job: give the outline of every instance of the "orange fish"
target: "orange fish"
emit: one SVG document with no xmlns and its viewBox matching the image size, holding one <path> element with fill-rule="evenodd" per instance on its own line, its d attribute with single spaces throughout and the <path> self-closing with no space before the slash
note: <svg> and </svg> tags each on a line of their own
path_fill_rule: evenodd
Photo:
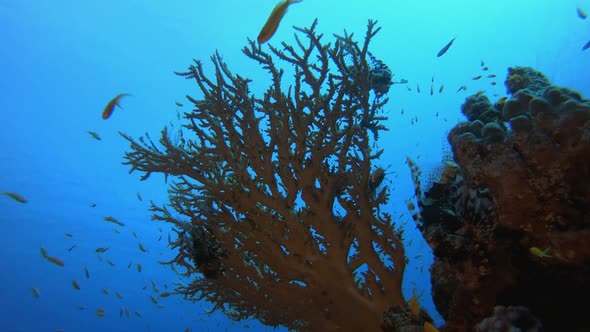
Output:
<svg viewBox="0 0 590 332">
<path fill-rule="evenodd" d="M 284 0 L 277 4 L 271 13 L 265 24 L 261 30 L 258 36 L 257 41 L 261 44 L 269 40 L 273 36 L 277 29 L 290 4 L 301 2 L 303 0 Z"/>
<path fill-rule="evenodd" d="M 118 95 L 109 102 L 105 108 L 102 114 L 102 118 L 104 119 L 108 119 L 112 114 L 116 106 L 121 107 L 119 103 L 120 99 L 127 96 L 130 96 L 130 94 L 123 93 Z"/>
</svg>

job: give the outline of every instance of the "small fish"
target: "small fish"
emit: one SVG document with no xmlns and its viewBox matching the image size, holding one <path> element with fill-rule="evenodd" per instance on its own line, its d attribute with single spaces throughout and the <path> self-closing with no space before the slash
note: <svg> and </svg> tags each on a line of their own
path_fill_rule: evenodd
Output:
<svg viewBox="0 0 590 332">
<path fill-rule="evenodd" d="M 162 298 L 166 298 L 170 296 L 171 294 L 168 292 L 164 292 L 160 294 L 159 297 Z"/>
<path fill-rule="evenodd" d="M 114 230 L 112 231 L 118 234 L 122 233 L 117 229 L 115 228 L 111 229 Z"/>
<path fill-rule="evenodd" d="M 135 312 L 134 310 L 134 314 L 138 317 L 142 317 L 142 316 L 141 312 L 140 312 L 136 310 Z"/>
<path fill-rule="evenodd" d="M 484 71 L 488 71 L 489 68 L 486 66 L 485 66 L 481 69 Z"/>
<path fill-rule="evenodd" d="M 180 107 L 183 107 L 183 104 L 177 101 L 176 100 L 175 104 Z"/>
<path fill-rule="evenodd" d="M 480 62 L 480 66 L 483 67 L 485 66 L 485 63 L 482 59 Z"/>
<path fill-rule="evenodd" d="M 95 249 L 95 252 L 98 253 L 103 253 L 109 250 L 111 248 L 109 247 L 99 247 Z"/>
<path fill-rule="evenodd" d="M 155 304 L 159 303 L 158 302 L 158 301 L 154 296 L 150 296 L 150 300 Z"/>
<path fill-rule="evenodd" d="M 444 85 L 441 85 L 439 89 L 439 94 L 443 92 L 444 88 Z"/>
<path fill-rule="evenodd" d="M 142 196 L 138 193 L 136 193 L 137 197 L 139 201 L 143 201 Z"/>
<path fill-rule="evenodd" d="M 495 81 L 490 82 L 491 85 L 494 86 L 497 84 Z"/>
<path fill-rule="evenodd" d="M 479 96 L 480 96 L 484 94 L 485 92 L 485 90 L 480 90 L 474 95 Z"/>
<path fill-rule="evenodd" d="M 96 207 L 96 203 L 91 203 L 89 206 L 92 208 Z"/>
<path fill-rule="evenodd" d="M 411 87 L 410 86 L 406 86 L 408 91 L 412 91 Z"/>
<path fill-rule="evenodd" d="M 457 90 L 457 94 L 459 92 L 467 89 L 467 86 L 465 85 L 463 86 L 462 86 Z"/>
<path fill-rule="evenodd" d="M 419 92 L 421 91 L 419 85 L 417 85 L 417 93 L 421 93 Z"/>
<path fill-rule="evenodd" d="M 132 235 L 135 239 L 136 237 L 137 239 L 137 235 L 135 231 L 134 232 L 133 230 Z"/>
<path fill-rule="evenodd" d="M 590 49 L 590 41 L 589 41 L 582 47 L 582 51 L 587 50 L 589 47 Z"/>
<path fill-rule="evenodd" d="M 64 236 L 72 238 L 70 237 L 72 237 L 74 236 L 70 233 L 64 233 Z"/>
<path fill-rule="evenodd" d="M 105 314 L 105 310 L 102 308 L 98 308 L 96 311 L 96 315 L 99 317 L 103 317 Z"/>
<path fill-rule="evenodd" d="M 263 27 L 260 32 L 257 38 L 258 43 L 262 44 L 267 41 L 273 36 L 276 31 L 278 27 L 280 22 L 284 16 L 288 8 L 291 4 L 300 2 L 303 0 L 285 0 L 280 2 L 276 5 L 272 11 Z"/>
<path fill-rule="evenodd" d="M 539 248 L 534 246 L 529 249 L 529 251 L 530 253 L 540 258 L 551 258 L 552 256 L 548 254 L 550 248 L 545 248 L 547 249 L 542 250 Z"/>
<path fill-rule="evenodd" d="M 433 87 L 431 84 L 430 91 L 430 95 L 432 96 L 434 92 Z"/>
<path fill-rule="evenodd" d="M 107 119 L 111 116 L 116 106 L 121 107 L 119 103 L 120 99 L 127 96 L 130 96 L 130 94 L 123 93 L 118 95 L 110 101 L 109 102 L 104 109 L 102 114 L 102 118 L 106 120 Z"/>
<path fill-rule="evenodd" d="M 24 204 L 28 202 L 28 200 L 23 196 L 17 193 L 11 192 L 3 192 L 2 195 L 4 195 L 20 203 L 22 203 Z"/>
<path fill-rule="evenodd" d="M 136 263 L 136 267 L 138 272 L 142 272 L 142 265 L 138 263 L 137 265 Z"/>
<path fill-rule="evenodd" d="M 487 78 L 495 78 L 496 76 L 496 74 L 491 74 L 487 75 Z"/>
<path fill-rule="evenodd" d="M 116 297 L 119 299 L 123 299 L 123 295 L 118 292 L 115 292 Z"/>
<path fill-rule="evenodd" d="M 76 280 L 72 280 L 71 283 L 72 287 L 76 290 L 80 290 L 80 286 L 78 282 Z"/>
<path fill-rule="evenodd" d="M 478 80 L 482 78 L 482 75 L 479 75 L 474 77 L 473 76 L 472 80 Z"/>
<path fill-rule="evenodd" d="M 150 252 L 140 243 L 138 243 L 138 247 L 140 251 L 145 252 Z"/>
<path fill-rule="evenodd" d="M 408 80 L 406 79 L 402 79 L 398 82 L 401 84 L 405 84 L 408 83 Z"/>
<path fill-rule="evenodd" d="M 70 252 L 79 245 L 75 244 L 74 245 L 68 248 L 67 250 Z"/>
<path fill-rule="evenodd" d="M 65 265 L 63 261 L 58 258 L 51 256 L 47 256 L 46 259 L 50 262 L 58 266 L 63 267 Z"/>
<path fill-rule="evenodd" d="M 84 275 L 86 279 L 89 279 L 90 277 L 89 271 L 86 266 L 85 268 L 84 266 Z"/>
<path fill-rule="evenodd" d="M 115 218 L 111 216 L 106 216 L 105 218 L 104 216 L 104 221 L 111 222 L 116 224 L 120 226 L 125 226 L 125 224 L 119 221 Z"/>
<path fill-rule="evenodd" d="M 31 288 L 31 290 L 33 297 L 38 298 L 40 297 L 40 292 L 38 288 Z"/>
<path fill-rule="evenodd" d="M 121 305 L 119 312 L 119 317 L 121 318 L 123 316 L 124 312 L 124 309 Z"/>
<path fill-rule="evenodd" d="M 76 307 L 80 310 L 86 310 L 88 307 L 85 305 L 79 305 Z"/>
<path fill-rule="evenodd" d="M 125 308 L 125 314 L 127 318 L 130 318 L 130 313 L 128 309 L 129 308 Z"/>
<path fill-rule="evenodd" d="M 159 303 L 155 305 L 158 307 L 156 308 L 160 309 L 164 308 L 164 305 L 163 305 Z"/>
<path fill-rule="evenodd" d="M 40 252 L 43 258 L 47 258 L 48 256 L 48 254 L 45 248 L 44 247 L 40 247 Z"/>
<path fill-rule="evenodd" d="M 103 287 L 102 292 L 104 295 L 108 295 L 109 293 L 108 289 L 104 288 Z"/>
<path fill-rule="evenodd" d="M 455 41 L 456 37 L 452 39 L 437 53 L 437 57 L 440 57 L 446 53 L 453 43 Z"/>
<path fill-rule="evenodd" d="M 87 131 L 87 133 L 95 139 L 99 141 L 101 141 L 102 140 L 99 134 L 93 131 Z"/>
<path fill-rule="evenodd" d="M 106 260 L 107 263 L 111 266 L 115 266 L 114 262 L 113 262 L 110 260 Z"/>
<path fill-rule="evenodd" d="M 578 15 L 581 19 L 585 19 L 587 18 L 587 14 L 580 8 L 578 7 L 576 10 Z"/>
</svg>

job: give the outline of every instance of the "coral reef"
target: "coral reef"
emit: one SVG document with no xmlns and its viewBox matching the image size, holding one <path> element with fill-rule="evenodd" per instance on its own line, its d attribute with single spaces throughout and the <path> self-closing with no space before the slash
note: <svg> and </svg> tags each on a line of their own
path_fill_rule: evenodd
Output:
<svg viewBox="0 0 590 332">
<path fill-rule="evenodd" d="M 495 306 L 493 316 L 489 317 L 485 319 L 477 325 L 476 330 L 479 332 L 497 332 L 514 331 L 537 332 L 542 330 L 542 325 L 537 318 L 533 316 L 527 308 L 520 306 L 511 306 L 507 307 L 501 306 Z"/>
<path fill-rule="evenodd" d="M 153 173 L 162 173 L 174 179 L 169 190 L 170 206 L 152 206 L 153 218 L 171 223 L 177 236 L 169 244 L 178 254 L 168 265 L 182 267 L 182 275 L 191 279 L 190 284 L 181 286 L 175 291 L 190 300 L 208 300 L 233 319 L 255 318 L 268 325 L 281 325 L 298 330 L 329 331 L 377 331 L 382 327 L 385 310 L 405 303 L 400 288 L 406 260 L 399 232 L 392 228 L 390 215 L 380 212 L 380 207 L 388 201 L 388 189 L 383 183 L 384 169 L 372 165 L 382 151 L 372 149 L 379 132 L 386 129 L 380 122 L 386 118 L 379 115 L 388 98 L 382 97 L 391 83 L 391 70 L 368 53 L 369 42 L 379 30 L 371 20 L 363 43 L 354 42 L 351 35 L 337 36 L 333 43 L 323 43 L 314 23 L 310 28 L 297 28 L 296 46 L 283 43 L 281 49 L 271 46 L 268 53 L 252 40 L 242 52 L 269 72 L 272 83 L 261 98 L 250 93 L 248 79 L 232 73 L 219 54 L 213 55 L 214 77 L 208 77 L 200 60 L 178 75 L 195 81 L 203 98 L 186 97 L 195 107 L 184 115 L 183 130 L 174 141 L 165 127 L 158 145 L 147 135 L 138 139 L 122 134 L 132 144 L 124 162 L 146 179 Z M 277 66 L 277 59 L 294 67 L 294 83 L 284 86 L 283 70 Z"/>
<path fill-rule="evenodd" d="M 448 324 L 442 330 L 461 331 L 471 330 L 485 317 L 491 316 L 496 306 L 524 306 L 539 320 L 547 331 L 586 331 L 585 308 L 575 303 L 585 303 L 590 293 L 590 182 L 590 102 L 572 90 L 553 86 L 541 73 L 526 67 L 510 68 L 506 84 L 511 97 L 502 99 L 493 105 L 483 93 L 468 97 L 462 109 L 470 122 L 458 124 L 448 135 L 456 164 L 450 165 L 444 180 L 435 183 L 422 197 L 420 216 L 422 233 L 433 250 L 435 261 L 431 269 L 434 302 Z M 419 169 L 412 167 L 413 178 Z"/>
</svg>

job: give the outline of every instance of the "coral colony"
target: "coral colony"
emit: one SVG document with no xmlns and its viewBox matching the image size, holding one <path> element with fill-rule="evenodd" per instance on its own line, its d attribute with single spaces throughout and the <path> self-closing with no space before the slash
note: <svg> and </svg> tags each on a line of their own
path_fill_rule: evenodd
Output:
<svg viewBox="0 0 590 332">
<path fill-rule="evenodd" d="M 192 280 L 174 290 L 189 300 L 208 300 L 232 319 L 256 318 L 266 325 L 313 331 L 433 331 L 429 315 L 418 306 L 416 294 L 407 303 L 400 292 L 406 259 L 400 231 L 392 228 L 393 218 L 380 210 L 389 200 L 385 171 L 377 162 L 383 150 L 374 149 L 387 117 L 382 116 L 392 76 L 390 69 L 368 51 L 371 41 L 380 29 L 370 20 L 365 37 L 359 43 L 346 33 L 327 44 L 314 23 L 308 28 L 297 28 L 296 45 L 283 44 L 281 49 L 269 45 L 269 53 L 252 40 L 243 50 L 244 54 L 269 72 L 270 85 L 261 97 L 250 93 L 250 80 L 232 72 L 218 53 L 212 57 L 214 76 L 207 76 L 200 60 L 179 75 L 196 83 L 203 97 L 187 97 L 193 109 L 184 114 L 184 128 L 174 135 L 164 128 L 158 145 L 147 135 L 137 140 L 122 134 L 132 144 L 124 162 L 146 179 L 154 172 L 173 179 L 169 189 L 169 205 L 151 207 L 154 219 L 172 224 L 176 235 L 168 242 L 178 255 L 168 263 L 179 274 Z M 479 325 L 480 331 L 491 331 L 498 326 L 553 330 L 584 326 L 583 306 L 565 304 L 585 300 L 588 293 L 590 186 L 590 103 L 575 92 L 552 86 L 543 75 L 529 68 L 511 68 L 506 83 L 510 96 L 493 105 L 483 93 L 468 97 L 461 109 L 469 121 L 456 126 L 448 136 L 454 153 L 430 188 L 422 188 L 420 167 L 408 158 L 416 190 L 417 207 L 406 201 L 418 227 L 434 251 L 435 261 L 431 269 L 434 301 L 447 323 L 441 330 L 464 331 Z M 294 67 L 294 77 L 285 81 L 280 63 Z"/>
</svg>

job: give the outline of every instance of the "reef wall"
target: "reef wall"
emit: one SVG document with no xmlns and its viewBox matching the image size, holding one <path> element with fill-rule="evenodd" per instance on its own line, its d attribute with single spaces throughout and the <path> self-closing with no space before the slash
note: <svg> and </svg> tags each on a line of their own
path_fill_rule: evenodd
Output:
<svg viewBox="0 0 590 332">
<path fill-rule="evenodd" d="M 470 331 L 485 317 L 493 315 L 496 306 L 522 306 L 528 310 L 505 310 L 498 307 L 496 311 L 518 316 L 532 315 L 538 319 L 516 319 L 515 327 L 534 330 L 542 326 L 545 331 L 587 331 L 586 308 L 576 303 L 586 303 L 590 292 L 590 180 L 590 101 L 570 89 L 553 86 L 545 76 L 531 68 L 509 68 L 506 83 L 508 97 L 502 98 L 493 105 L 483 93 L 468 97 L 461 108 L 468 121 L 455 126 L 447 136 L 453 151 L 454 162 L 448 162 L 442 179 L 425 192 L 420 202 L 421 231 L 436 255 L 431 270 L 434 302 L 448 323 L 442 330 L 455 331 Z M 479 331 L 492 331 L 489 320 L 479 326 Z"/>
</svg>

